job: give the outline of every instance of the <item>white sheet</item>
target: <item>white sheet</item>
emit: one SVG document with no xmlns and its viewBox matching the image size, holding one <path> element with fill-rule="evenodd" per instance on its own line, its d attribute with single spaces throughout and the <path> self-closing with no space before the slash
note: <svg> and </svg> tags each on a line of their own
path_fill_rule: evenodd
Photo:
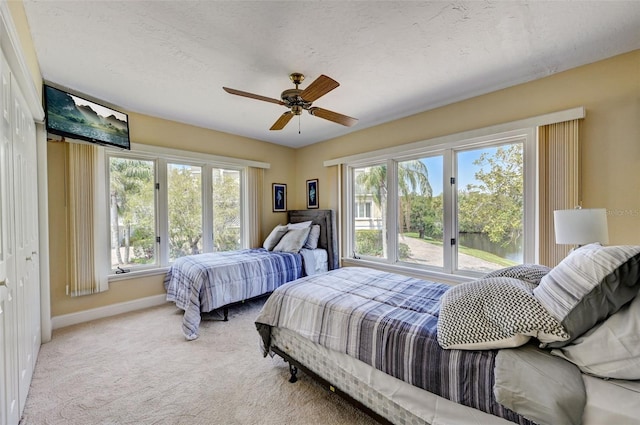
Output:
<svg viewBox="0 0 640 425">
<path fill-rule="evenodd" d="M 303 265 L 304 271 L 307 276 L 313 275 L 319 273 L 323 273 L 328 271 L 328 254 L 327 250 L 323 249 L 301 249 L 300 252 L 303 258 Z"/>
<path fill-rule="evenodd" d="M 583 420 L 583 425 L 600 425 L 604 424 L 627 425 L 637 425 L 640 420 L 640 381 L 607 380 L 583 374 L 583 379 L 587 393 L 587 404 L 584 411 Z"/>
</svg>

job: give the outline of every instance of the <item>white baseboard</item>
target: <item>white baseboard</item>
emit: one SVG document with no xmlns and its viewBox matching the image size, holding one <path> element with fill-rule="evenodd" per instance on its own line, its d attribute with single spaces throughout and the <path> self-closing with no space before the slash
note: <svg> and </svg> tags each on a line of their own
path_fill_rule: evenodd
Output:
<svg viewBox="0 0 640 425">
<path fill-rule="evenodd" d="M 159 295 L 143 298 L 84 311 L 52 317 L 52 329 L 56 329 L 107 317 L 151 307 L 162 305 L 166 303 L 166 294 Z"/>
</svg>

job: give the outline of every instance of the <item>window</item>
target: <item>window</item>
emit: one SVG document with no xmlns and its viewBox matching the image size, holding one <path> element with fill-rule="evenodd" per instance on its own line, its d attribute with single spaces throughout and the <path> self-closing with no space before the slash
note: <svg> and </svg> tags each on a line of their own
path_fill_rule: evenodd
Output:
<svg viewBox="0 0 640 425">
<path fill-rule="evenodd" d="M 370 201 L 360 202 L 356 201 L 355 213 L 355 217 L 358 219 L 368 219 L 372 218 L 371 214 L 371 210 L 372 202 Z"/>
<path fill-rule="evenodd" d="M 398 191 L 399 201 L 397 242 L 398 246 L 398 261 L 421 265 L 443 267 L 443 233 L 444 227 L 443 204 L 443 185 L 442 181 L 443 165 L 443 155 L 436 155 L 398 162 Z"/>
<path fill-rule="evenodd" d="M 140 270 L 165 267 L 179 257 L 206 252 L 236 250 L 244 247 L 243 191 L 245 167 L 239 165 L 235 167 L 213 161 L 208 162 L 180 159 L 167 155 L 133 151 L 127 152 L 109 150 L 107 154 L 110 216 L 111 254 L 111 272 L 117 274 Z"/>
<path fill-rule="evenodd" d="M 202 168 L 198 166 L 170 163 L 167 166 L 168 227 L 169 255 L 170 262 L 182 256 L 199 254 L 203 252 L 202 181 Z"/>
<path fill-rule="evenodd" d="M 509 265 L 523 263 L 523 239 L 524 235 L 523 220 L 524 215 L 523 158 L 523 141 L 515 141 L 508 144 L 478 148 L 456 152 L 456 161 L 458 172 L 456 187 L 457 206 L 456 211 L 457 232 L 455 245 L 459 270 L 483 272 Z"/>
<path fill-rule="evenodd" d="M 360 255 L 378 257 L 385 257 L 387 244 L 384 238 L 385 218 L 387 193 L 386 186 L 386 166 L 382 165 L 354 168 L 354 191 L 355 213 L 352 223 L 353 223 L 355 252 Z"/>
<path fill-rule="evenodd" d="M 140 265 L 155 265 L 157 260 L 156 249 L 156 203 L 155 194 L 156 166 L 155 161 L 150 160 L 109 157 L 109 178 L 111 254 L 111 270 L 122 270 Z"/>
<path fill-rule="evenodd" d="M 432 148 L 415 149 L 410 155 L 398 153 L 382 160 L 378 157 L 370 163 L 363 158 L 346 165 L 346 192 L 352 203 L 347 215 L 350 224 L 347 250 L 359 258 L 442 273 L 475 276 L 510 265 L 522 263 L 528 258 L 533 261 L 533 251 L 525 253 L 526 240 L 534 238 L 534 223 L 525 226 L 525 220 L 532 221 L 535 214 L 525 216 L 525 205 L 534 197 L 535 177 L 534 166 L 525 167 L 525 147 L 535 143 L 532 130 L 521 130 L 508 133 L 452 142 Z M 535 162 L 535 150 L 529 150 L 528 160 Z"/>
<path fill-rule="evenodd" d="M 240 184 L 240 172 L 236 170 L 229 170 L 215 167 L 212 171 L 212 201 L 213 209 L 214 251 L 223 251 L 236 250 L 241 248 L 242 240 L 241 225 Z"/>
</svg>

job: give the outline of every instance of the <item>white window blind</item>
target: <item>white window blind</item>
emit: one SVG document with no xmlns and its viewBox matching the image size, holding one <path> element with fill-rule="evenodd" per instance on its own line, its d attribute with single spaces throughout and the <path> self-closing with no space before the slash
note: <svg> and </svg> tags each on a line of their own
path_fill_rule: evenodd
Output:
<svg viewBox="0 0 640 425">
<path fill-rule="evenodd" d="M 557 265 L 568 253 L 570 246 L 555 244 L 555 238 L 553 216 L 554 210 L 573 209 L 581 203 L 580 194 L 579 127 L 580 119 L 556 123 L 539 127 L 538 131 L 539 165 L 539 203 L 539 235 L 540 241 L 539 262 L 550 267 Z"/>
<path fill-rule="evenodd" d="M 264 172 L 263 168 L 251 167 L 247 167 L 247 200 L 246 216 L 247 230 L 248 246 L 253 248 L 262 246 L 261 221 L 261 217 L 263 197 L 262 198 L 263 188 L 263 180 Z"/>
<path fill-rule="evenodd" d="M 105 204 L 104 161 L 104 155 L 103 148 L 94 145 L 74 143 L 67 143 L 67 206 L 68 260 L 69 292 L 71 296 L 87 295 L 108 290 L 107 272 L 101 260 L 107 255 L 107 242 L 103 224 L 107 221 Z"/>
</svg>

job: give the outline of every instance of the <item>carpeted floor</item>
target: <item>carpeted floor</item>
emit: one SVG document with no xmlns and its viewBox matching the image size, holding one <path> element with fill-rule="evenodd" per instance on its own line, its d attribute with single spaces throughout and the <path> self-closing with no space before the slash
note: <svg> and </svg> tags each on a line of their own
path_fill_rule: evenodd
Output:
<svg viewBox="0 0 640 425">
<path fill-rule="evenodd" d="M 67 425 L 118 424 L 168 424 L 261 424 L 336 424 L 373 425 L 378 423 L 349 405 L 334 394 L 326 391 L 301 372 L 295 385 L 288 382 L 288 365 L 280 357 L 263 358 L 254 321 L 264 301 L 254 301 L 230 309 L 228 322 L 206 320 L 202 322 L 199 339 L 187 342 L 181 332 L 182 311 L 171 304 L 55 330 L 51 342 L 42 345 L 34 374 L 21 425 L 62 424 Z"/>
</svg>

